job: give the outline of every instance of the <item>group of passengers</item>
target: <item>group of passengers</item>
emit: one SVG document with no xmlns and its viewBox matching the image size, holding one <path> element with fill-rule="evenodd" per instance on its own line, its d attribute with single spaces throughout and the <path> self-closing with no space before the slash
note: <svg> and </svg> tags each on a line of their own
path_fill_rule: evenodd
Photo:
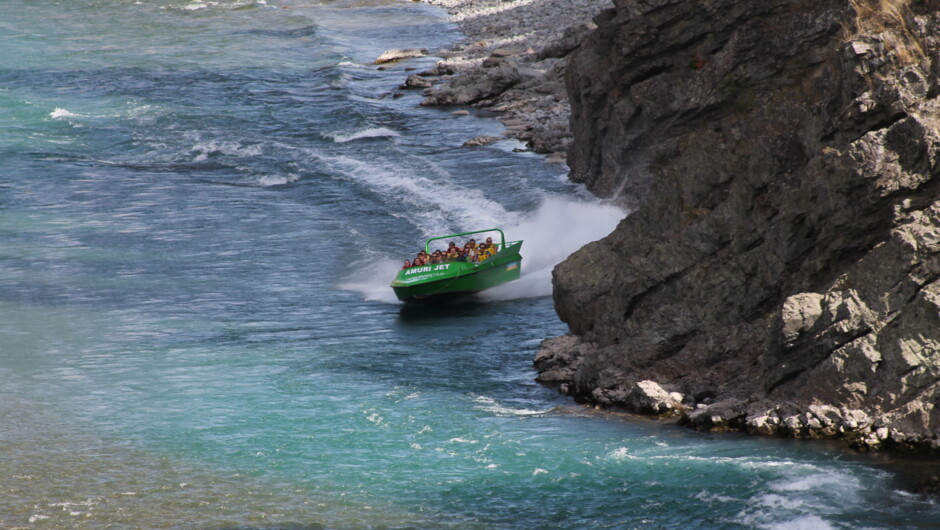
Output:
<svg viewBox="0 0 940 530">
<path fill-rule="evenodd" d="M 470 239 L 463 247 L 459 247 L 453 242 L 449 242 L 447 250 L 435 250 L 429 255 L 425 250 L 421 250 L 413 261 L 405 260 L 401 270 L 427 265 L 454 262 L 481 262 L 496 254 L 498 250 L 491 237 L 487 237 L 485 242 L 477 244 L 475 239 Z"/>
</svg>

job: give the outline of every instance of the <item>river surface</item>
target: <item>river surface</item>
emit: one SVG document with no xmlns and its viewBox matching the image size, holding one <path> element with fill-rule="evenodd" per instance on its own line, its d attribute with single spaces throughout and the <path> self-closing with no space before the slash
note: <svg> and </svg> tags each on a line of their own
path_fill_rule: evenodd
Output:
<svg viewBox="0 0 940 530">
<path fill-rule="evenodd" d="M 521 145 L 508 140 L 483 148 L 460 148 L 469 137 L 503 131 L 492 119 L 417 107 L 421 95 L 388 96 L 407 74 L 405 67 L 428 68 L 435 59 L 422 58 L 381 71 L 369 63 L 389 47 L 444 47 L 461 38 L 442 10 L 418 3 L 384 0 L 2 0 L 0 15 L 0 526 L 32 528 L 496 528 L 931 527 L 940 522 L 938 506 L 901 490 L 891 469 L 836 446 L 694 433 L 658 422 L 586 409 L 535 383 L 531 362 L 541 339 L 564 333 L 549 296 L 551 267 L 574 249 L 609 232 L 625 212 L 598 202 L 565 180 L 565 168 L 513 150 Z M 407 309 L 397 303 L 388 285 L 401 260 L 411 257 L 427 236 L 500 226 L 510 239 L 524 239 L 523 278 L 483 297 L 438 310 Z"/>
</svg>

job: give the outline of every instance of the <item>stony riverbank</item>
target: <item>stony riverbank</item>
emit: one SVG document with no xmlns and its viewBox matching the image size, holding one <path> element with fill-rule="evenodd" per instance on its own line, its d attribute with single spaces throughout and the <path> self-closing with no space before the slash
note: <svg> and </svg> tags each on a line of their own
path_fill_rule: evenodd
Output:
<svg viewBox="0 0 940 530">
<path fill-rule="evenodd" d="M 432 52 L 444 58 L 432 70 L 410 76 L 405 87 L 424 89 L 423 106 L 469 106 L 487 109 L 497 114 L 506 127 L 506 136 L 525 141 L 533 151 L 550 155 L 551 160 L 561 162 L 572 139 L 569 124 L 570 108 L 564 82 L 567 58 L 588 32 L 595 28 L 592 18 L 604 9 L 612 7 L 610 0 L 445 0 L 424 0 L 429 3 L 445 7 L 467 38 L 449 49 Z M 476 145 L 496 139 L 478 139 Z"/>
</svg>

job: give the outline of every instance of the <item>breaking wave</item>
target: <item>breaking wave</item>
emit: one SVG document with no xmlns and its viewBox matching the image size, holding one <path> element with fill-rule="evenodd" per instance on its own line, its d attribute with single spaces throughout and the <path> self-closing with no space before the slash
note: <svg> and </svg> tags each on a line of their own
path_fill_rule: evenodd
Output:
<svg viewBox="0 0 940 530">
<path fill-rule="evenodd" d="M 349 133 L 341 133 L 327 134 L 326 136 L 337 143 L 345 143 L 362 139 L 389 137 L 400 137 L 399 133 L 391 129 L 383 127 L 379 127 L 375 128 L 370 128 Z"/>
</svg>

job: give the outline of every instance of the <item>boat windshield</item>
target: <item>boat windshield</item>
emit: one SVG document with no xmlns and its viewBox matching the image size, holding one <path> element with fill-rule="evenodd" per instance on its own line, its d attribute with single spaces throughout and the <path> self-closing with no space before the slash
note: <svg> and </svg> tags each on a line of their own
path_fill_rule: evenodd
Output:
<svg viewBox="0 0 940 530">
<path fill-rule="evenodd" d="M 477 263 L 486 261 L 505 248 L 506 244 L 502 229 L 489 229 L 448 235 L 427 239 L 424 250 L 420 250 L 412 260 L 405 260 L 402 270 L 426 265 L 457 262 L 464 262 Z"/>
</svg>

